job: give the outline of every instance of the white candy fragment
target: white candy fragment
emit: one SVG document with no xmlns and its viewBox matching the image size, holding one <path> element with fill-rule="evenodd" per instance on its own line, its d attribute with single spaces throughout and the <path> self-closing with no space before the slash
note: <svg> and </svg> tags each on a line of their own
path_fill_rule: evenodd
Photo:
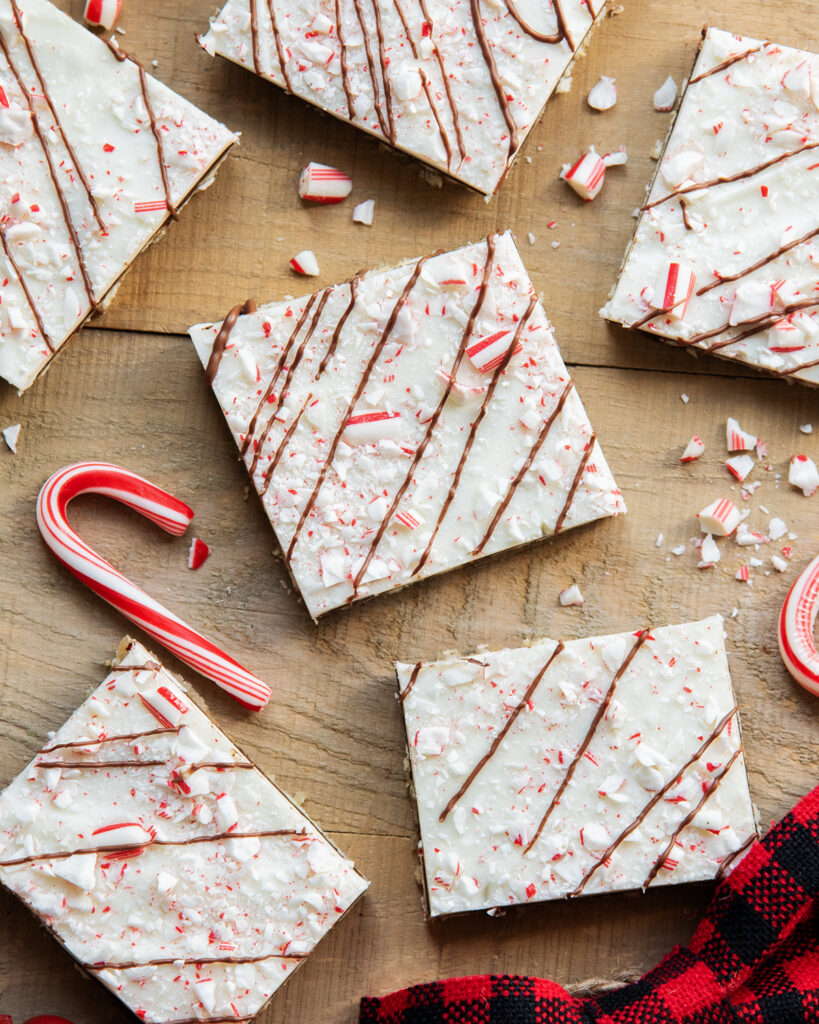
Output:
<svg viewBox="0 0 819 1024">
<path fill-rule="evenodd" d="M 14 148 L 19 147 L 33 135 L 33 124 L 31 115 L 28 110 L 16 109 L 7 109 L 0 106 L 0 142 Z M 40 232 L 36 224 L 17 224 L 7 229 L 7 237 L 10 241 L 16 238 L 20 240 L 24 234 L 30 232 L 32 237 Z"/>
<path fill-rule="evenodd" d="M 728 536 L 735 531 L 741 519 L 741 514 L 738 508 L 728 499 L 719 499 L 708 506 L 697 514 L 702 532 L 719 536 Z"/>
<path fill-rule="evenodd" d="M 592 147 L 588 152 L 582 155 L 573 165 L 564 164 L 560 175 L 580 197 L 587 201 L 593 200 L 601 190 L 605 175 L 605 165 L 602 158 Z"/>
<path fill-rule="evenodd" d="M 295 256 L 289 261 L 291 267 L 296 273 L 308 276 L 318 276 L 320 272 L 319 266 L 315 255 L 312 250 L 303 250 Z"/>
<path fill-rule="evenodd" d="M 15 455 L 17 451 L 17 441 L 20 433 L 21 425 L 18 423 L 5 428 L 2 431 L 3 437 L 7 446 Z"/>
<path fill-rule="evenodd" d="M 311 161 L 303 170 L 299 179 L 298 194 L 303 200 L 325 204 L 334 204 L 342 202 L 352 191 L 352 180 L 348 175 L 336 168 Z"/>
<path fill-rule="evenodd" d="M 673 78 L 669 75 L 660 87 L 655 92 L 653 98 L 653 106 L 656 111 L 665 112 L 669 111 L 673 108 L 677 94 L 677 85 Z"/>
<path fill-rule="evenodd" d="M 811 423 L 806 423 L 799 426 L 800 432 L 807 434 L 811 434 L 813 431 L 813 427 Z"/>
<path fill-rule="evenodd" d="M 52 869 L 54 874 L 85 892 L 91 892 L 94 888 L 96 881 L 96 871 L 97 857 L 95 853 L 75 854 L 70 857 L 54 862 Z"/>
<path fill-rule="evenodd" d="M 702 542 L 700 549 L 701 561 L 698 563 L 700 568 L 709 568 L 719 562 L 721 555 L 718 547 L 711 533 L 708 533 Z"/>
<path fill-rule="evenodd" d="M 749 451 L 754 449 L 759 441 L 758 437 L 742 429 L 737 420 L 733 418 L 728 418 L 726 426 L 726 444 L 728 452 L 743 451 Z"/>
<path fill-rule="evenodd" d="M 614 166 L 623 166 L 627 164 L 628 158 L 625 147 L 623 147 L 613 152 L 604 154 L 602 158 L 605 166 L 607 168 Z"/>
<path fill-rule="evenodd" d="M 771 555 L 771 561 L 774 567 L 781 573 L 786 571 L 788 564 L 785 559 L 778 555 Z"/>
<path fill-rule="evenodd" d="M 84 12 L 84 19 L 91 25 L 103 28 L 107 31 L 112 30 L 121 10 L 121 0 L 86 0 Z"/>
<path fill-rule="evenodd" d="M 694 435 L 687 445 L 680 459 L 680 463 L 688 463 L 696 460 L 705 452 L 705 445 L 703 441 L 698 435 Z"/>
<path fill-rule="evenodd" d="M 731 475 L 741 482 L 745 480 L 754 467 L 755 463 L 751 456 L 743 454 L 731 457 L 725 461 L 726 468 Z"/>
<path fill-rule="evenodd" d="M 768 537 L 772 540 L 777 540 L 784 536 L 789 531 L 786 524 L 780 517 L 774 517 L 769 521 L 768 530 Z"/>
<path fill-rule="evenodd" d="M 814 461 L 806 455 L 796 455 L 791 458 L 788 477 L 789 483 L 793 486 L 801 490 L 805 497 L 811 497 L 819 488 L 819 471 Z"/>
<path fill-rule="evenodd" d="M 616 104 L 617 98 L 617 91 L 615 83 L 615 79 L 604 75 L 600 79 L 592 88 L 589 93 L 587 99 L 588 105 L 594 109 L 602 111 L 610 109 Z"/>
<path fill-rule="evenodd" d="M 233 831 L 238 827 L 238 811 L 235 803 L 231 796 L 225 792 L 216 797 L 216 811 L 215 816 L 218 826 L 225 832 Z"/>
<path fill-rule="evenodd" d="M 193 983 L 194 990 L 199 1000 L 209 1014 L 213 1013 L 216 1006 L 216 988 L 214 978 L 205 978 L 197 980 Z"/>
<path fill-rule="evenodd" d="M 374 209 L 375 201 L 371 198 L 356 205 L 353 210 L 352 215 L 353 222 L 371 226 L 374 218 Z"/>
<path fill-rule="evenodd" d="M 579 606 L 584 604 L 584 598 L 578 586 L 574 584 L 563 590 L 559 595 L 559 602 L 563 607 L 572 606 Z"/>
<path fill-rule="evenodd" d="M 429 756 L 437 756 L 442 753 L 450 738 L 450 729 L 440 726 L 429 726 L 417 730 L 412 743 L 418 754 Z"/>
<path fill-rule="evenodd" d="M 658 285 L 654 292 L 656 298 L 651 301 L 651 306 L 678 320 L 683 320 L 694 289 L 696 278 L 694 271 L 688 264 L 676 261 L 671 261 L 663 272 Z"/>
</svg>

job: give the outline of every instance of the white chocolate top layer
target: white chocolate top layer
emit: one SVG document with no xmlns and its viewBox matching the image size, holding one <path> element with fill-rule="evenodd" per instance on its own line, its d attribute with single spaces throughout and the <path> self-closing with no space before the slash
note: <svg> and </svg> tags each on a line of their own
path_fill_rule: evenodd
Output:
<svg viewBox="0 0 819 1024">
<path fill-rule="evenodd" d="M 494 193 L 502 181 L 511 162 L 582 41 L 605 6 L 604 0 L 403 0 L 243 0 L 228 0 L 200 41 L 208 53 L 223 55 L 335 116 L 353 124 L 486 194 Z"/>
<path fill-rule="evenodd" d="M 32 94 L 33 118 L 14 72 L 0 50 L 0 207 L 6 215 L 1 226 L 7 250 L 0 249 L 0 376 L 22 390 L 30 385 L 57 349 L 73 334 L 170 216 L 160 167 L 159 146 L 144 99 L 139 67 L 130 60 L 119 61 L 105 43 L 45 0 L 18 0 L 25 37 L 19 33 L 11 0 L 0 0 L 0 32 L 20 80 Z M 147 74 L 143 82 L 155 119 L 172 206 L 180 206 L 238 137 Z M 62 196 L 76 237 L 72 239 L 60 201 Z M 99 222 L 95 217 L 83 176 L 97 205 Z M 42 78 L 41 82 L 28 54 L 27 39 Z M 43 139 L 55 172 L 49 169 Z"/>
<path fill-rule="evenodd" d="M 695 623 L 567 642 L 544 639 L 527 648 L 491 652 L 415 665 L 398 663 L 397 670 L 421 833 L 427 897 L 431 916 L 574 896 L 709 879 L 756 833 L 725 649 L 721 616 Z"/>
<path fill-rule="evenodd" d="M 132 641 L 123 660 L 0 797 L 0 881 L 40 917 L 67 950 L 147 1024 L 193 1019 L 250 1020 L 368 885 L 349 860 L 240 752 L 141 645 Z"/>
<path fill-rule="evenodd" d="M 626 510 L 510 234 L 506 233 L 452 252 L 362 276 L 309 297 L 271 304 L 237 320 L 214 380 L 214 390 L 288 561 L 290 570 L 313 618 L 358 598 L 385 591 L 567 528 Z M 219 324 L 194 326 L 190 333 L 203 364 L 208 364 Z"/>
<path fill-rule="evenodd" d="M 663 339 L 709 351 L 793 379 L 819 385 L 819 135 L 819 56 L 804 51 L 762 42 L 709 27 L 706 32 L 675 123 L 613 295 L 600 314 L 626 326 L 641 327 Z M 670 311 L 664 306 L 664 277 L 672 261 L 695 274 L 691 301 Z"/>
</svg>

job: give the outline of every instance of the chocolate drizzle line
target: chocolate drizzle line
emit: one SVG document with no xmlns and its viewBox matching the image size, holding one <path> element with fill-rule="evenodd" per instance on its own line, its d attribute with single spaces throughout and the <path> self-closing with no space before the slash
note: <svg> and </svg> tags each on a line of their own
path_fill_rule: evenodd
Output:
<svg viewBox="0 0 819 1024">
<path fill-rule="evenodd" d="M 526 22 L 519 13 L 512 0 L 503 0 L 509 13 L 526 34 L 538 41 L 551 44 L 557 44 L 565 39 L 571 51 L 576 51 L 573 39 L 569 31 L 561 4 L 561 0 L 552 0 L 557 23 L 557 32 L 550 34 L 545 34 L 535 29 Z M 590 13 L 593 21 L 595 16 L 590 7 Z"/>
<path fill-rule="evenodd" d="M 654 863 L 642 886 L 643 890 L 647 889 L 656 877 L 672 850 L 680 834 L 688 827 L 719 785 L 722 780 L 731 768 L 742 752 L 741 748 L 736 750 L 720 772 L 716 775 L 698 803 L 684 818 L 671 837 L 666 847 Z"/>
<path fill-rule="evenodd" d="M 10 0 L 15 23 L 24 43 L 31 65 L 40 86 L 42 95 L 49 109 L 55 124 L 78 177 L 86 192 L 90 208 L 101 231 L 105 232 L 107 228 L 101 217 L 96 200 L 92 192 L 90 184 L 78 159 L 77 155 L 64 130 L 46 85 L 42 71 L 36 58 L 32 44 L 23 29 L 22 19 L 16 0 Z"/>
<path fill-rule="evenodd" d="M 378 0 L 372 0 L 375 16 L 381 74 L 384 87 L 386 109 L 389 129 L 388 138 L 391 143 L 395 143 L 396 139 L 392 101 L 391 87 L 387 71 L 387 64 L 381 14 Z"/>
<path fill-rule="evenodd" d="M 457 492 L 461 476 L 481 423 L 486 414 L 495 390 L 513 355 L 524 327 L 527 323 L 537 303 L 537 298 L 533 296 L 530 300 L 528 307 L 519 321 L 511 341 L 503 358 L 495 370 L 491 381 L 484 396 L 480 409 L 472 424 L 450 487 L 426 548 L 414 569 L 412 575 L 416 575 L 423 567 L 431 553 L 434 542 Z"/>
<path fill-rule="evenodd" d="M 160 728 L 127 734 L 108 736 L 98 739 L 73 741 L 55 744 L 42 749 L 40 755 L 48 754 L 61 749 L 78 748 L 89 746 L 96 746 L 103 743 L 109 743 L 123 741 L 129 741 L 155 735 L 165 735 L 178 734 L 182 727 L 178 726 L 173 728 Z"/>
<path fill-rule="evenodd" d="M 341 11 L 340 0 L 335 0 L 336 30 L 340 48 L 340 60 L 342 75 L 342 82 L 347 102 L 349 118 L 352 122 L 355 118 L 354 105 L 354 98 L 350 87 L 346 43 L 342 26 L 342 15 Z"/>
<path fill-rule="evenodd" d="M 231 309 L 223 321 L 215 337 L 211 352 L 205 371 L 205 380 L 208 385 L 212 386 L 217 374 L 231 334 L 239 317 L 243 315 L 247 315 L 256 311 L 256 302 L 249 297 L 243 304 L 238 304 Z"/>
<path fill-rule="evenodd" d="M 439 134 L 446 154 L 447 170 L 451 167 L 452 148 L 431 93 L 428 80 L 423 70 L 419 66 L 418 71 L 423 90 L 438 128 Z M 404 32 L 409 43 L 415 60 L 419 60 L 419 55 L 416 43 L 412 35 L 403 9 L 399 0 L 392 0 L 404 28 Z"/>
<path fill-rule="evenodd" d="M 439 816 L 439 822 L 443 822 L 461 798 L 465 794 L 480 772 L 496 752 L 518 717 L 531 699 L 540 682 L 554 661 L 564 649 L 565 645 L 559 640 L 551 654 L 532 681 L 521 699 L 508 718 L 500 731 L 495 737 L 486 754 L 479 760 L 457 792 L 451 798 Z"/>
<path fill-rule="evenodd" d="M 444 87 L 451 113 L 453 126 L 462 163 L 467 154 L 460 126 L 458 111 L 452 92 L 442 53 L 437 45 L 433 42 L 435 55 L 440 69 Z M 429 26 L 431 40 L 433 38 L 434 30 L 434 25 L 427 7 L 426 0 L 418 0 L 425 21 Z"/>
<path fill-rule="evenodd" d="M 721 275 L 713 282 L 697 290 L 696 295 L 700 296 L 726 283 L 736 281 L 773 261 L 791 250 L 808 241 L 819 234 L 819 228 L 815 228 L 798 239 L 780 247 L 776 250 L 740 272 L 730 275 Z"/>
<path fill-rule="evenodd" d="M 723 859 L 715 877 L 715 881 L 720 881 L 725 875 L 729 867 L 758 839 L 758 835 L 755 830 L 749 835 L 737 849 Z"/>
<path fill-rule="evenodd" d="M 736 63 L 743 60 L 751 54 L 761 51 L 765 46 L 769 45 L 767 41 L 756 47 L 727 59 L 708 70 L 691 79 L 688 84 L 689 86 L 695 84 L 708 77 L 721 71 L 726 69 Z"/>
<path fill-rule="evenodd" d="M 66 769 L 95 770 L 159 767 L 169 768 L 175 770 L 174 766 L 166 760 L 128 760 L 101 762 L 44 761 L 36 763 L 32 767 L 46 769 Z M 256 769 L 256 765 L 251 762 L 203 762 L 188 765 L 180 764 L 178 768 L 186 767 L 194 771 L 203 768 L 218 770 L 229 769 Z"/>
<path fill-rule="evenodd" d="M 252 56 L 255 74 L 262 76 L 262 70 L 259 51 L 259 40 L 257 6 L 257 0 L 249 0 L 250 25 L 252 49 Z"/>
<path fill-rule="evenodd" d="M 770 167 L 790 158 L 819 147 L 819 142 L 811 142 L 792 150 L 790 150 L 759 164 L 729 176 L 722 176 L 703 182 L 697 182 L 691 185 L 676 189 L 659 198 L 648 203 L 643 207 L 644 211 L 652 209 L 676 197 L 727 183 L 731 183 L 754 176 Z"/>
<path fill-rule="evenodd" d="M 31 116 L 32 126 L 39 141 L 51 177 L 67 231 L 75 253 L 86 293 L 92 312 L 98 312 L 100 308 L 97 302 L 88 271 L 80 241 L 72 221 L 65 194 L 59 180 L 47 140 L 43 132 L 29 92 L 15 64 L 4 36 L 0 30 L 0 46 L 9 69 L 16 81 Z M 20 35 L 25 39 L 25 35 L 21 30 Z"/>
<path fill-rule="evenodd" d="M 254 438 L 258 418 L 264 407 L 271 398 L 292 347 L 302 327 L 306 321 L 317 295 L 313 294 L 309 298 L 288 339 L 282 350 L 274 372 L 268 385 L 263 394 L 251 419 L 243 442 L 240 448 L 240 453 L 243 458 L 249 450 Z M 251 476 L 255 471 L 259 455 L 259 447 L 257 444 L 249 471 Z M 283 400 L 283 388 L 279 395 L 273 416 L 278 412 Z"/>
<path fill-rule="evenodd" d="M 13 256 L 7 240 L 4 227 L 0 223 L 0 237 L 5 255 L 12 268 L 25 296 L 30 310 L 36 322 L 39 331 L 49 351 L 55 353 L 56 347 L 46 331 L 44 323 L 19 267 Z"/>
<path fill-rule="evenodd" d="M 709 737 L 704 741 L 696 752 L 651 798 L 635 818 L 613 841 L 607 849 L 603 852 L 571 894 L 572 897 L 580 895 L 596 871 L 605 864 L 624 840 L 643 823 L 653 809 L 680 780 L 687 770 L 699 762 L 707 749 L 721 734 L 727 725 L 738 712 L 735 706 L 723 717 Z"/>
<path fill-rule="evenodd" d="M 264 955 L 241 957 L 164 958 L 145 961 L 111 962 L 99 962 L 84 965 L 90 971 L 115 970 L 132 970 L 152 966 L 193 965 L 234 964 L 257 963 L 272 959 L 283 960 L 304 960 L 309 954 L 280 954 L 272 953 Z"/>
<path fill-rule="evenodd" d="M 583 473 L 590 457 L 596 441 L 596 434 L 592 433 L 582 456 L 562 509 L 556 521 L 553 533 L 556 536 L 564 524 L 565 519 L 570 509 L 582 478 Z"/>
<path fill-rule="evenodd" d="M 291 82 L 286 67 L 286 61 L 273 4 L 274 0 L 267 0 L 267 8 L 271 22 L 271 26 L 276 48 L 278 60 L 286 91 L 291 92 Z"/>
<path fill-rule="evenodd" d="M 360 275 L 356 275 L 349 283 L 351 292 L 349 304 L 340 318 L 337 323 L 329 346 L 317 370 L 314 382 L 317 382 L 323 374 L 327 365 L 332 358 L 336 350 L 344 324 L 352 311 L 356 301 L 358 285 L 360 281 Z"/>
<path fill-rule="evenodd" d="M 534 835 L 524 850 L 524 855 L 530 851 L 539 838 L 549 818 L 561 799 L 595 734 L 597 728 L 607 711 L 618 683 L 627 670 L 638 651 L 649 637 L 650 630 L 646 628 L 639 633 L 630 651 L 614 675 L 605 697 L 598 707 L 591 724 L 537 828 Z"/>
<path fill-rule="evenodd" d="M 317 481 L 301 515 L 286 552 L 285 560 L 289 565 L 301 530 L 314 506 L 332 463 L 343 433 L 365 388 L 377 361 L 393 330 L 400 311 L 407 300 L 416 283 L 425 263 L 431 258 L 440 254 L 440 250 L 430 256 L 422 257 L 416 264 L 402 292 L 393 308 L 383 331 L 375 345 L 355 391 L 343 416 L 332 442 L 326 459 L 319 474 Z"/>
<path fill-rule="evenodd" d="M 509 140 L 507 164 L 518 147 L 518 136 L 517 127 L 512 114 L 510 105 L 489 43 L 484 30 L 480 9 L 480 0 L 470 0 L 470 7 L 471 15 L 476 34 L 498 102 L 509 132 Z"/>
<path fill-rule="evenodd" d="M 381 98 L 371 45 L 370 38 L 360 0 L 353 0 L 355 9 L 362 32 L 367 60 L 368 69 L 373 89 L 373 104 L 382 133 L 388 140 L 393 141 L 384 118 L 381 108 Z"/>
<path fill-rule="evenodd" d="M 533 464 L 555 421 L 562 410 L 574 383 L 570 380 L 566 385 L 554 409 L 544 424 L 524 463 L 510 484 L 504 497 L 494 515 L 481 541 L 473 551 L 471 555 L 476 556 L 481 554 L 506 510 L 522 480 Z"/>
<path fill-rule="evenodd" d="M 132 850 L 142 850 L 152 847 L 181 846 L 215 842 L 231 839 L 258 838 L 285 836 L 297 836 L 302 837 L 306 834 L 304 830 L 285 829 L 249 833 L 225 832 L 209 836 L 198 836 L 177 840 L 160 840 L 156 839 L 135 845 L 131 844 L 122 846 L 104 846 L 93 848 L 84 848 L 54 853 L 38 854 L 10 860 L 0 861 L 0 867 L 9 867 L 42 860 L 61 860 L 80 854 L 94 853 L 111 855 Z"/>
<path fill-rule="evenodd" d="M 147 75 L 143 66 L 139 61 L 129 55 L 109 39 L 102 40 L 116 60 L 121 63 L 127 61 L 134 65 L 137 69 L 141 95 L 149 119 L 149 123 L 155 144 L 159 169 L 164 193 L 166 208 L 173 220 L 178 220 L 178 212 L 172 200 L 172 195 L 165 162 L 164 146 L 150 98 Z"/>
<path fill-rule="evenodd" d="M 291 424 L 287 429 L 265 473 L 264 478 L 263 487 L 260 493 L 263 497 L 266 494 L 276 468 L 292 436 L 299 424 L 300 420 L 313 396 L 309 392 L 301 408 Z"/>
<path fill-rule="evenodd" d="M 416 684 L 423 663 L 419 661 L 414 666 L 407 685 L 399 695 L 399 703 L 403 704 Z"/>
<path fill-rule="evenodd" d="M 369 565 L 388 526 L 404 495 L 410 486 L 415 472 L 430 442 L 453 388 L 456 376 L 472 336 L 475 322 L 484 302 L 494 261 L 495 245 L 495 235 L 489 235 L 486 240 L 487 254 L 477 298 L 464 328 L 458 350 L 441 398 L 434 412 L 428 422 L 425 434 L 417 448 L 405 476 L 376 532 L 365 557 L 353 581 L 353 592 L 348 600 L 353 600 Z"/>
<path fill-rule="evenodd" d="M 300 364 L 306 347 L 314 333 L 322 312 L 333 289 L 327 288 L 322 294 L 310 323 L 309 327 L 288 369 L 273 410 L 259 437 L 255 450 L 250 472 L 251 478 L 257 467 L 259 459 L 270 432 L 283 404 L 293 377 Z M 269 466 L 265 477 L 265 492 L 269 484 L 272 470 Z M 315 297 L 312 295 L 310 306 Z"/>
</svg>

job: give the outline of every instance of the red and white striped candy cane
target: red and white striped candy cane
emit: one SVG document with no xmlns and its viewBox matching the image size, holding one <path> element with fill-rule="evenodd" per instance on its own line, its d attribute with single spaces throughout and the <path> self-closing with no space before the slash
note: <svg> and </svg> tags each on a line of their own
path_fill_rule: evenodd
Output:
<svg viewBox="0 0 819 1024">
<path fill-rule="evenodd" d="M 90 548 L 67 523 L 66 510 L 70 501 L 80 494 L 95 493 L 110 497 L 134 509 L 169 533 L 178 536 L 184 533 L 194 514 L 187 505 L 138 475 L 118 466 L 100 462 L 85 462 L 65 467 L 51 476 L 42 487 L 37 500 L 37 523 L 45 542 L 64 566 L 91 589 L 186 663 L 224 689 L 243 705 L 253 710 L 260 710 L 272 696 L 270 688 L 229 656 L 130 581 Z"/>
<path fill-rule="evenodd" d="M 819 608 L 819 556 L 817 556 L 795 581 L 784 602 L 779 617 L 778 636 L 780 651 L 786 667 L 795 680 L 814 695 L 819 696 L 819 656 L 814 635 L 814 628 Z"/>
</svg>

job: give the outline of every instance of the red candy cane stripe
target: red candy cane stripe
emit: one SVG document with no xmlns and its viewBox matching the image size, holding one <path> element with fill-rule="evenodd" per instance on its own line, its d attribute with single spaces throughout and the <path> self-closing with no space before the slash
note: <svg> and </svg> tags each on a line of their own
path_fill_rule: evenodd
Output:
<svg viewBox="0 0 819 1024">
<path fill-rule="evenodd" d="M 778 637 L 781 656 L 788 671 L 798 683 L 814 695 L 819 696 L 819 657 L 814 636 L 814 628 L 819 608 L 819 555 L 807 567 L 792 586 L 781 609 L 778 628 Z"/>
<path fill-rule="evenodd" d="M 44 540 L 64 566 L 91 589 L 186 663 L 227 691 L 240 703 L 253 710 L 261 709 L 271 697 L 271 689 L 215 645 L 126 578 L 82 541 L 66 521 L 66 509 L 71 500 L 80 494 L 95 493 L 110 497 L 134 509 L 172 535 L 182 535 L 193 517 L 193 511 L 182 502 L 138 475 L 117 466 L 99 462 L 85 462 L 63 468 L 46 480 L 37 499 L 37 523 Z"/>
</svg>

